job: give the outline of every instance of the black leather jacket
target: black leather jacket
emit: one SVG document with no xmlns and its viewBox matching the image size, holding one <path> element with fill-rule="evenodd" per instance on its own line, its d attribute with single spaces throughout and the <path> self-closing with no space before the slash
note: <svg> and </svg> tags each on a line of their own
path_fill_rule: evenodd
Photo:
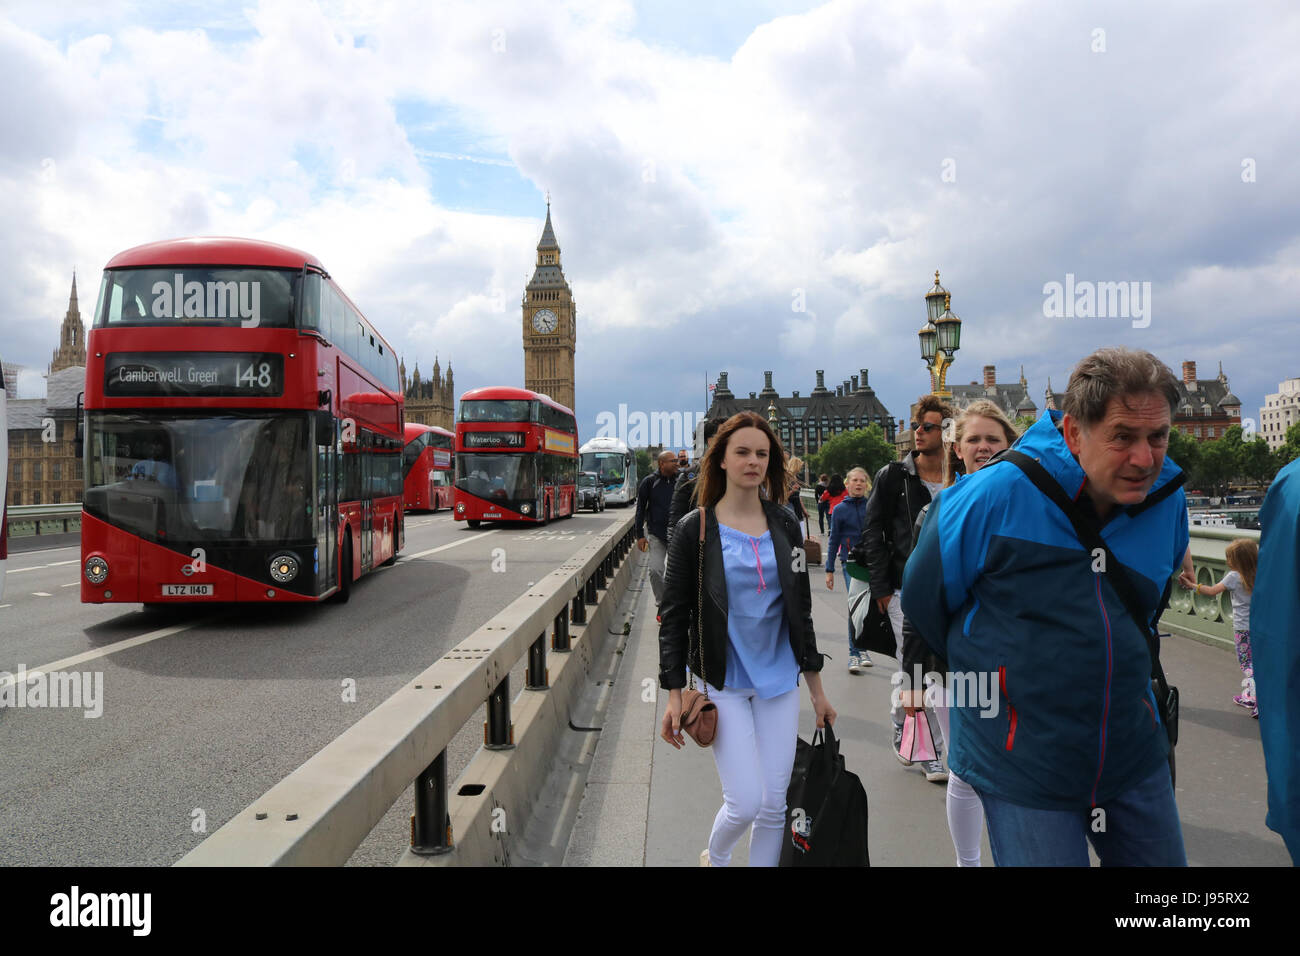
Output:
<svg viewBox="0 0 1300 956">
<path fill-rule="evenodd" d="M 672 536 L 660 612 L 660 685 L 668 690 L 686 687 L 687 645 L 694 642 L 699 594 L 699 509 L 694 509 L 681 519 Z M 800 529 L 787 510 L 779 505 L 764 500 L 763 505 L 771 535 L 783 595 L 791 648 L 802 672 L 820 672 L 824 659 L 817 649 L 812 618 L 810 584 L 806 570 L 795 570 L 796 559 L 804 568 Z M 718 525 L 713 510 L 708 510 L 705 524 L 702 645 L 703 661 L 698 646 L 690 664 L 692 671 L 718 690 L 725 686 L 728 600 Z"/>
<path fill-rule="evenodd" d="M 860 548 L 865 555 L 870 575 L 870 591 L 873 598 L 890 595 L 901 588 L 905 564 L 914 544 L 914 526 L 921 509 L 931 501 L 931 495 L 916 473 L 914 450 L 901 461 L 889 463 L 878 472 L 866 505 L 865 526 L 860 541 Z"/>
</svg>

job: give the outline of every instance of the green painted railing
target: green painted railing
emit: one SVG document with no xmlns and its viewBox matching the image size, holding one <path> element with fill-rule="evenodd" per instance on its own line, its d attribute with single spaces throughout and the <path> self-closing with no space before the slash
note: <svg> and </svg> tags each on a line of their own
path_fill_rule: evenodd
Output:
<svg viewBox="0 0 1300 956">
<path fill-rule="evenodd" d="M 1181 587 L 1174 576 L 1169 608 L 1161 619 L 1162 630 L 1211 644 L 1233 648 L 1233 633 L 1230 595 L 1226 591 L 1217 597 L 1198 595 Z M 1190 543 L 1195 576 L 1198 583 L 1208 585 L 1216 584 L 1228 571 L 1225 554 L 1228 544 L 1239 537 L 1259 541 L 1260 532 L 1255 530 L 1192 527 Z"/>
</svg>

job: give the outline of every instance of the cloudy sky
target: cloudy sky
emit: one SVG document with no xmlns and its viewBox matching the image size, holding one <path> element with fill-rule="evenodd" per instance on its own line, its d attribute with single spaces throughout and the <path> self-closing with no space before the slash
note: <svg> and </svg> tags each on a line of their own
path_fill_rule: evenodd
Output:
<svg viewBox="0 0 1300 956">
<path fill-rule="evenodd" d="M 76 267 L 83 304 L 92 301 L 102 266 L 117 250 L 164 237 L 225 234 L 262 238 L 313 251 L 411 365 L 454 364 L 457 388 L 522 383 L 520 294 L 531 270 L 549 190 L 564 266 L 578 303 L 577 412 L 584 437 L 602 410 L 702 410 L 705 378 L 726 369 L 736 393 L 759 389 L 769 368 L 781 393 L 811 390 L 819 367 L 832 385 L 863 368 L 896 418 L 928 384 L 915 337 L 936 267 L 965 326 L 952 382 L 973 381 L 987 363 L 1012 380 L 1022 363 L 1038 404 L 1049 375 L 1059 390 L 1077 358 L 1103 343 L 1149 348 L 1174 368 L 1188 358 L 1209 378 L 1220 360 L 1249 417 L 1281 379 L 1300 375 L 1300 137 L 1293 97 L 1300 86 L 1300 12 L 1292 3 L 857 1 L 706 4 L 681 0 L 528 3 L 265 0 L 260 3 L 6 2 L 0 12 L 0 348 L 6 360 L 46 367 Z M 1151 283 L 1148 315 L 1046 317 L 1044 285 L 1082 281 Z"/>
</svg>

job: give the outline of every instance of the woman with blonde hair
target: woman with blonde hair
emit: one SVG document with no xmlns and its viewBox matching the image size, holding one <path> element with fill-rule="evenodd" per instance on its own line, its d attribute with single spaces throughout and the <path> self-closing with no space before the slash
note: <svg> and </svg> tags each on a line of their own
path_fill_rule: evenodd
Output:
<svg viewBox="0 0 1300 956">
<path fill-rule="evenodd" d="M 750 866 L 777 866 L 785 832 L 786 795 L 794 761 L 798 731 L 800 674 L 806 683 L 819 728 L 837 717 L 823 690 L 820 672 L 824 658 L 816 648 L 808 575 L 800 572 L 803 540 L 797 522 L 783 505 L 786 476 L 782 445 L 763 416 L 743 411 L 722 424 L 702 461 L 696 490 L 699 507 L 680 520 L 670 546 L 660 626 L 660 686 L 669 692 L 660 735 L 675 748 L 681 748 L 682 688 L 687 685 L 687 669 L 701 680 L 717 711 L 717 729 L 712 747 L 725 801 L 716 814 L 702 865 L 727 866 L 739 837 L 751 826 Z"/>
<path fill-rule="evenodd" d="M 1013 445 L 1019 436 L 1015 428 L 999 406 L 988 400 L 981 399 L 971 403 L 957 417 L 953 436 L 952 451 L 964 467 L 964 473 L 953 474 L 949 468 L 945 487 L 979 470 L 997 453 Z M 980 848 L 983 823 L 983 807 L 978 794 L 970 785 L 956 776 L 949 767 L 947 775 L 946 812 L 958 863 L 962 867 L 980 867 Z M 903 671 L 910 676 L 918 669 L 924 674 L 947 675 L 947 660 L 932 652 L 905 616 L 903 631 Z M 949 712 L 945 688 L 941 684 L 928 693 L 914 688 L 906 710 L 910 715 L 928 704 L 938 720 L 946 748 L 951 750 Z M 918 535 L 928 512 L 928 503 L 917 516 L 914 532 Z"/>
</svg>

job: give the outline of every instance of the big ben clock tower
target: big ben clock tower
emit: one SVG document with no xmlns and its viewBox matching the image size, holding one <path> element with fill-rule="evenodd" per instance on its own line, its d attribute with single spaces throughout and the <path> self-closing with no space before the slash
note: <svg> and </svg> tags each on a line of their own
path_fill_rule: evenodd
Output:
<svg viewBox="0 0 1300 956">
<path fill-rule="evenodd" d="M 561 268 L 560 249 L 552 228 L 549 199 L 545 226 L 538 245 L 535 271 L 526 288 L 522 302 L 525 388 L 548 395 L 561 404 L 574 410 L 575 392 L 574 358 L 576 341 L 576 304 Z"/>
</svg>

